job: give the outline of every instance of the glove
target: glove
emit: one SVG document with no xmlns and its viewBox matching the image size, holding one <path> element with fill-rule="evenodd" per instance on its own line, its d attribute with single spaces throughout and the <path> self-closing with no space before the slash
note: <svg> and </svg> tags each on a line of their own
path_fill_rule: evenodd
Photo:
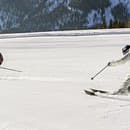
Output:
<svg viewBox="0 0 130 130">
<path fill-rule="evenodd" d="M 130 45 L 126 45 L 126 46 L 122 48 L 122 52 L 124 56 L 125 55 L 129 52 L 130 46 Z"/>
<path fill-rule="evenodd" d="M 107 62 L 109 63 L 106 65 L 111 66 L 111 62 Z"/>
</svg>

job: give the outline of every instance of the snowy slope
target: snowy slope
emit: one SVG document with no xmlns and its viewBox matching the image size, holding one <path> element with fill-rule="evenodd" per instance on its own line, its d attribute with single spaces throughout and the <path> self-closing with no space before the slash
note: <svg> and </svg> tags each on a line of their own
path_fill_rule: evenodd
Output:
<svg viewBox="0 0 130 130">
<path fill-rule="evenodd" d="M 63 32 L 63 36 L 40 36 L 34 37 L 8 38 L 0 39 L 0 47 L 5 59 L 3 65 L 3 66 L 16 69 L 22 70 L 22 73 L 13 72 L 0 69 L 0 130 L 10 130 L 14 129 L 31 130 L 68 130 L 110 130 L 129 130 L 130 128 L 130 101 L 123 101 L 99 98 L 87 96 L 83 91 L 84 89 L 92 87 L 112 91 L 118 89 L 129 73 L 129 64 L 128 64 L 114 68 L 109 68 L 105 71 L 93 81 L 89 79 L 104 66 L 105 66 L 108 61 L 122 57 L 121 49 L 124 45 L 129 44 L 130 38 L 130 34 L 124 30 L 117 30 L 121 33 L 111 35 L 111 30 L 97 30 L 101 33 L 100 35 L 72 36 L 64 36 L 64 33 L 68 34 L 71 32 Z M 80 31 L 80 35 L 84 33 L 84 31 Z M 54 32 L 58 35 L 60 32 Z"/>
</svg>

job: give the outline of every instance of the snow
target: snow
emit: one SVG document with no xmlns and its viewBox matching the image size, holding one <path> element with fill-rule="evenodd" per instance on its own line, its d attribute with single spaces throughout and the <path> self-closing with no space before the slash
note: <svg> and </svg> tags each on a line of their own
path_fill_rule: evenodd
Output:
<svg viewBox="0 0 130 130">
<path fill-rule="evenodd" d="M 87 22 L 87 27 L 91 27 L 90 28 L 94 25 L 98 24 L 102 24 L 102 20 L 101 11 L 98 12 L 98 10 L 92 10 L 89 14 L 88 12 L 87 18 L 88 24 Z M 114 20 L 114 16 L 113 18 L 111 11 L 112 7 L 107 7 L 109 8 L 105 8 L 105 18 L 107 26 L 109 26 L 110 22 L 110 20 Z"/>
<path fill-rule="evenodd" d="M 110 91 L 117 90 L 121 85 L 129 73 L 129 64 L 127 64 L 120 66 L 108 68 L 96 78 L 92 81 L 89 79 L 94 75 L 110 61 L 121 58 L 122 56 L 121 49 L 124 45 L 129 44 L 130 38 L 130 29 L 121 29 L 116 30 L 102 30 L 55 32 L 41 33 L 19 34 L 1 35 L 0 44 L 1 51 L 4 56 L 4 62 L 2 66 L 23 71 L 22 73 L 13 72 L 0 69 L 0 130 L 13 130 L 17 129 L 28 130 L 84 130 L 93 130 L 129 130 L 130 128 L 130 101 L 126 101 L 93 97 L 86 95 L 83 90 L 91 87 Z"/>
<path fill-rule="evenodd" d="M 101 11 L 96 10 L 92 10 L 89 14 L 88 12 L 87 18 L 87 22 L 86 26 L 90 28 L 94 25 L 98 24 L 102 24 L 102 20 Z M 110 20 L 114 20 L 114 16 L 113 18 L 111 11 L 112 7 L 107 7 L 109 8 L 105 8 L 105 18 L 107 26 L 109 26 L 110 22 Z"/>
<path fill-rule="evenodd" d="M 122 3 L 126 8 L 127 6 L 127 8 L 130 13 L 130 0 L 110 0 L 111 4 L 111 6 L 112 8 L 116 6 L 120 3 Z"/>
<path fill-rule="evenodd" d="M 51 12 L 61 4 L 63 3 L 63 0 L 54 0 L 56 1 L 52 0 L 48 0 L 46 3 L 46 4 L 48 8 L 48 13 Z"/>
<path fill-rule="evenodd" d="M 102 23 L 101 16 L 101 12 L 99 12 L 95 10 L 91 10 L 91 11 L 92 12 L 88 13 L 87 18 L 87 27 L 92 27 L 93 25 L 100 24 Z"/>
<path fill-rule="evenodd" d="M 124 6 L 125 7 L 127 8 L 128 12 L 130 12 L 130 0 L 110 0 L 111 5 L 106 8 L 105 9 L 105 15 L 104 13 L 105 17 L 105 18 L 107 26 L 109 26 L 110 22 L 110 20 L 114 20 L 114 16 L 112 14 L 112 9 L 119 4 L 122 3 Z M 86 18 L 87 20 L 86 26 L 89 28 L 90 28 L 95 25 L 97 24 L 101 24 L 102 22 L 101 10 L 100 12 L 99 9 L 97 10 L 91 10 L 88 14 Z"/>
<path fill-rule="evenodd" d="M 120 3 L 124 4 L 125 5 L 130 5 L 130 0 L 110 0 L 110 1 L 112 5 L 112 7 L 116 6 Z M 129 9 L 129 8 L 128 7 L 128 9 Z"/>
<path fill-rule="evenodd" d="M 2 9 L 0 11 L 0 29 L 5 30 L 6 30 L 7 26 L 10 28 L 14 28 L 19 26 L 19 23 L 17 22 L 18 16 L 17 18 L 16 13 L 15 15 L 13 11 L 13 16 L 11 10 L 9 13 Z M 7 25 L 8 22 L 10 22 L 11 26 Z"/>
<path fill-rule="evenodd" d="M 114 18 L 111 13 L 111 7 L 109 7 L 105 9 L 105 17 L 107 26 L 109 26 L 110 22 L 110 20 L 113 20 L 114 22 Z"/>
</svg>

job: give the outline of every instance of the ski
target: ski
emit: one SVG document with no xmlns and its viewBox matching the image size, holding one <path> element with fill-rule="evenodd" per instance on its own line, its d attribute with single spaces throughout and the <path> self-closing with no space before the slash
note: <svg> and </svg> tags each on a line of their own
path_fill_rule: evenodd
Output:
<svg viewBox="0 0 130 130">
<path fill-rule="evenodd" d="M 97 96 L 95 92 L 93 91 L 88 90 L 84 90 L 85 93 L 91 96 Z"/>
<path fill-rule="evenodd" d="M 90 96 L 100 97 L 101 98 L 115 100 L 122 101 L 126 101 L 130 102 L 130 96 L 126 95 L 120 95 L 112 93 L 107 91 L 101 90 L 90 88 L 91 89 L 86 89 L 84 90 L 85 94 L 89 95 Z"/>
<path fill-rule="evenodd" d="M 96 93 L 97 92 L 107 94 L 111 94 L 107 91 L 97 89 L 91 88 L 92 92 Z"/>
<path fill-rule="evenodd" d="M 107 91 L 97 89 L 91 88 L 88 90 L 87 89 L 83 91 L 85 92 L 85 93 L 91 96 L 98 96 L 97 93 L 105 94 L 109 94 L 110 96 L 110 93 Z M 112 95 L 113 94 L 111 94 L 111 95 Z"/>
</svg>

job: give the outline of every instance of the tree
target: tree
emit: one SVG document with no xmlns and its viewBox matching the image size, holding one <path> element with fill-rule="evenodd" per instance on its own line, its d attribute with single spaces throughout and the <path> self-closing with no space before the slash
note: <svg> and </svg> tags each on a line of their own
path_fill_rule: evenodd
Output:
<svg viewBox="0 0 130 130">
<path fill-rule="evenodd" d="M 106 21 L 104 16 L 103 18 L 103 22 L 101 28 L 106 29 L 107 27 Z"/>
<path fill-rule="evenodd" d="M 113 28 L 113 20 L 111 19 L 109 23 L 109 28 Z"/>
</svg>

